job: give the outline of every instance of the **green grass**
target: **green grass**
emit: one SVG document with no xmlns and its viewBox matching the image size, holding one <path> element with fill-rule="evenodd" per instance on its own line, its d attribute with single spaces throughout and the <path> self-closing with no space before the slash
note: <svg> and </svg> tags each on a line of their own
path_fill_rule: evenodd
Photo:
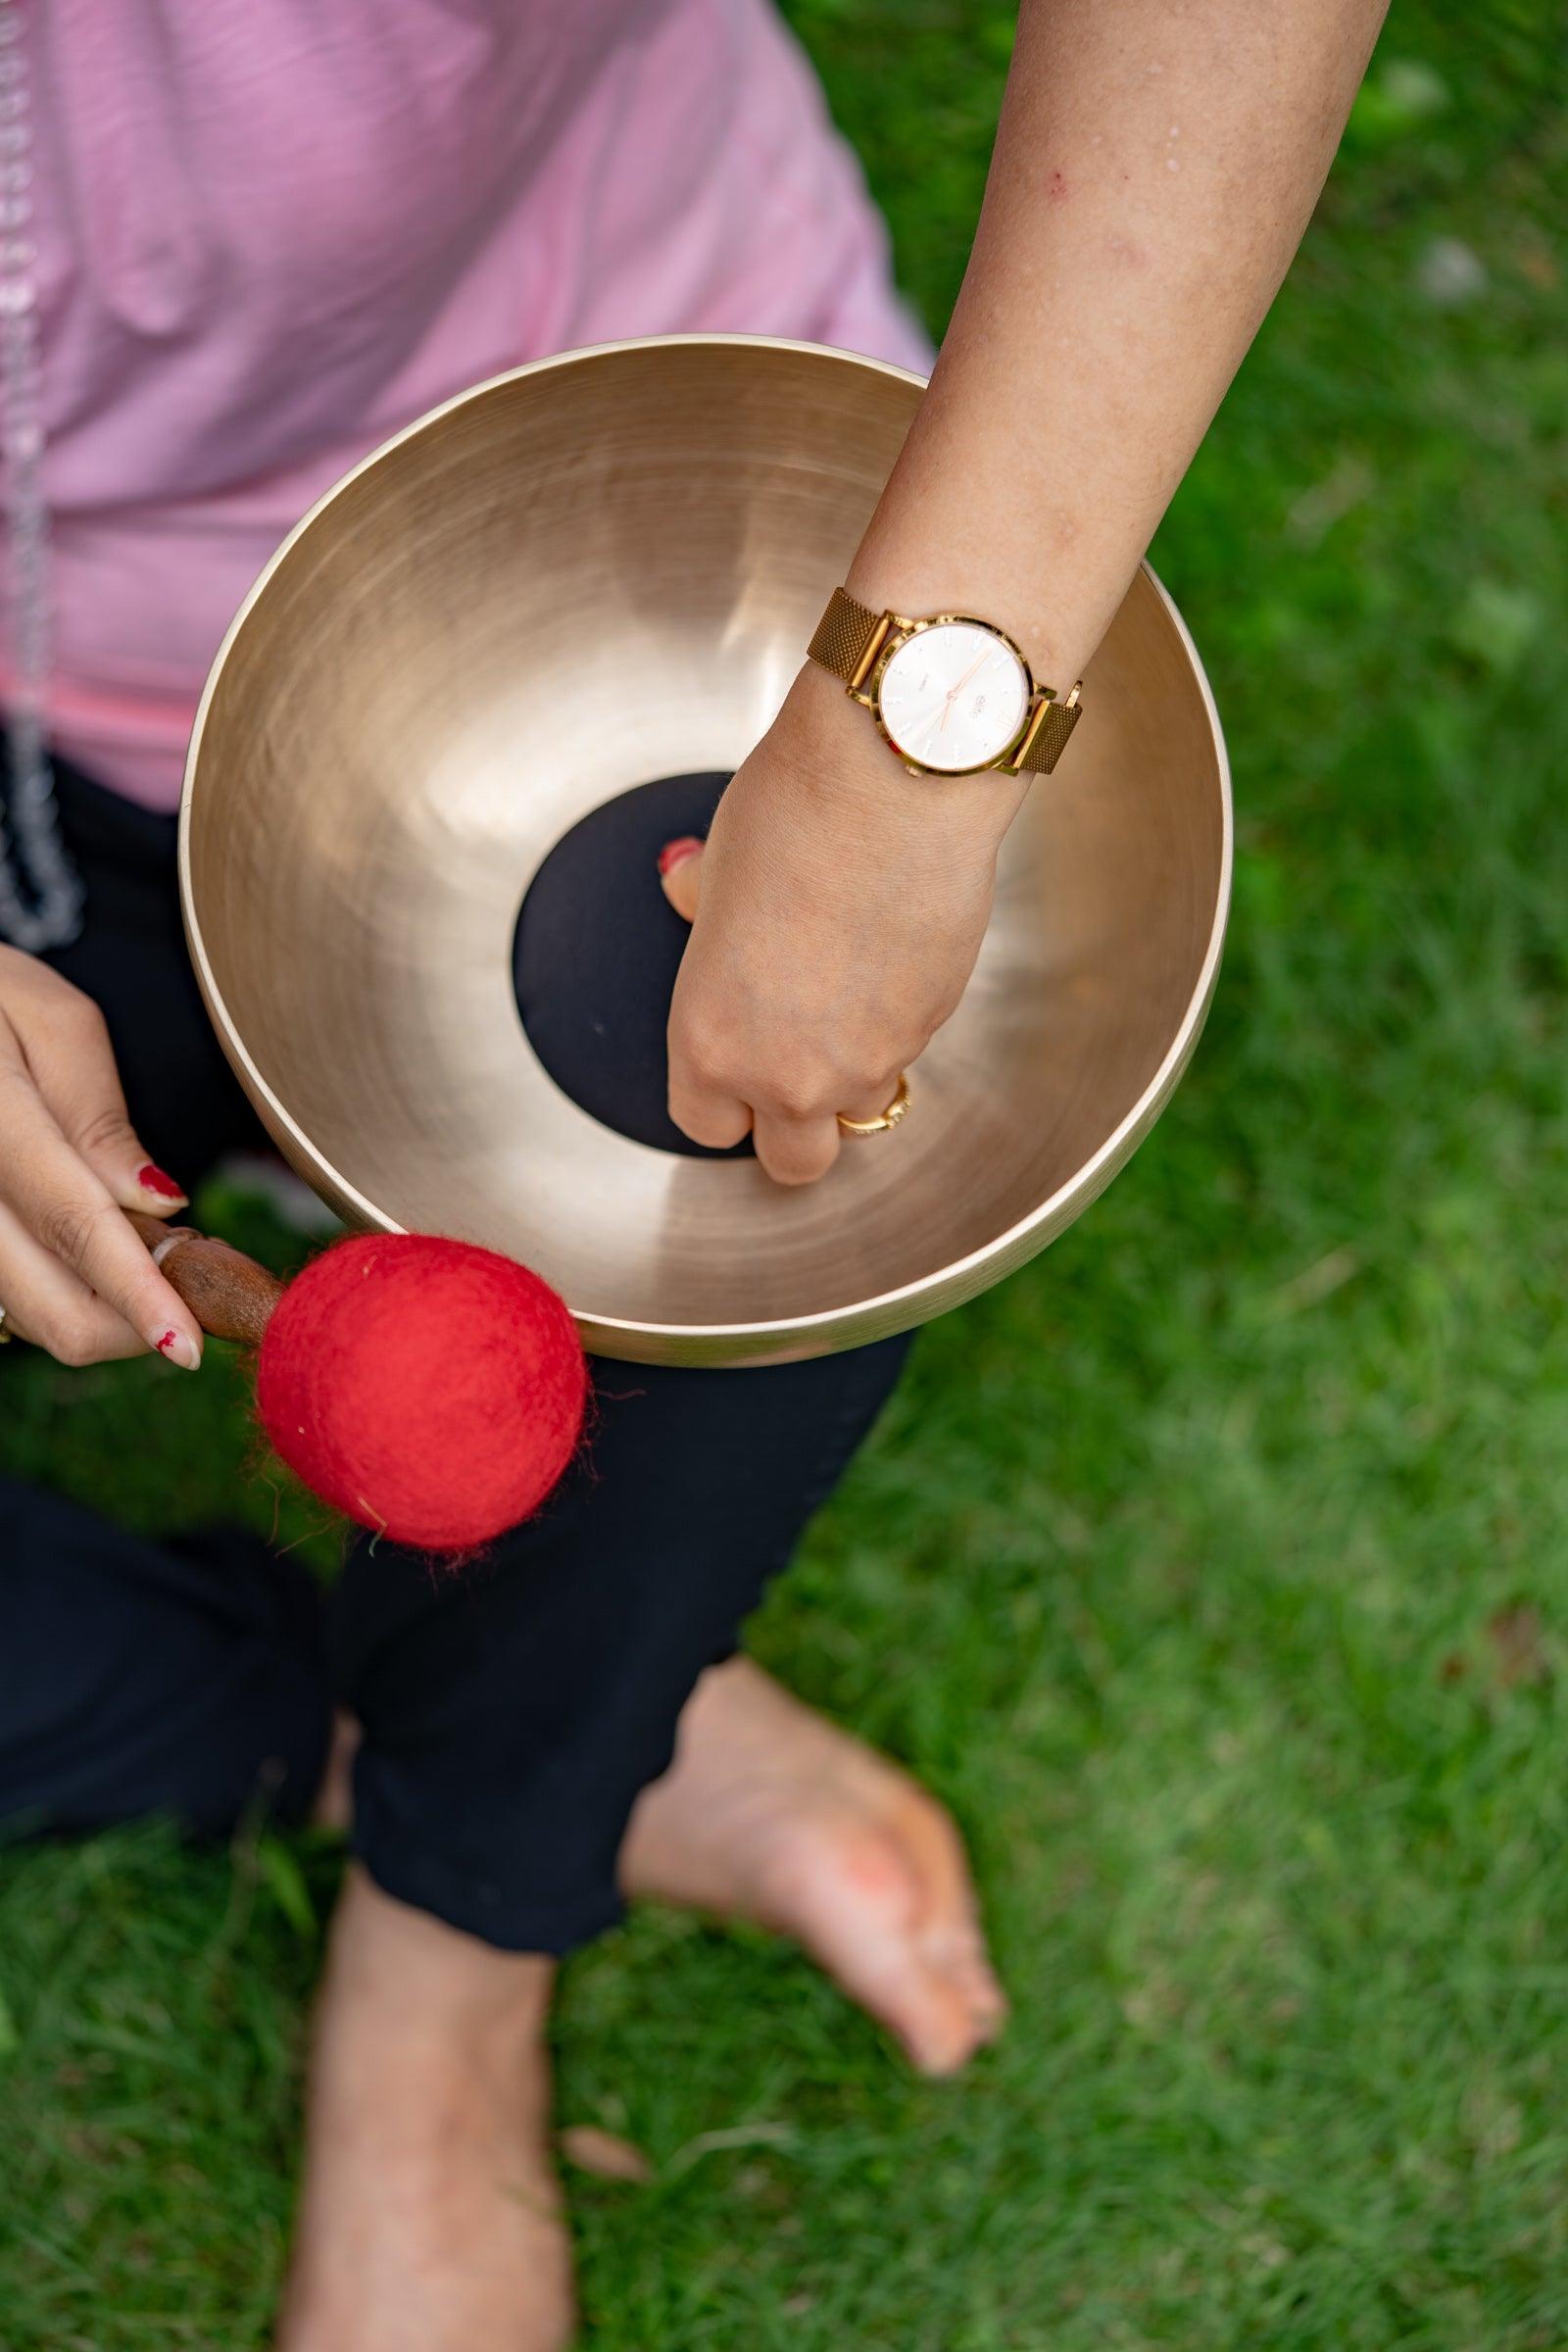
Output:
<svg viewBox="0 0 1568 2352">
<path fill-rule="evenodd" d="M 1112 1192 L 1035 1268 L 925 1335 L 901 1402 L 757 1630 L 759 1650 L 799 1688 L 908 1760 L 955 1805 L 972 1838 L 1016 2022 L 962 2085 L 921 2086 L 808 1967 L 762 1939 L 644 1916 L 569 1971 L 559 2033 L 564 2117 L 630 2132 L 660 2168 L 652 2187 L 578 2183 L 574 2201 L 593 2345 L 913 2352 L 1555 2351 L 1568 2342 L 1568 2120 L 1560 2085 L 1568 1978 L 1568 1337 L 1563 1329 L 1568 709 L 1558 688 L 1568 593 L 1568 314 L 1558 219 L 1568 169 L 1563 13 L 1538 0 L 1467 12 L 1403 0 L 1299 264 L 1155 550 L 1208 660 L 1236 765 L 1241 850 L 1232 944 L 1210 1031 L 1173 1109 Z M 323 1912 L 333 1864 L 310 1849 L 193 1856 L 156 1829 L 4 1863 L 0 1974 L 10 2004 L 0 2093 L 0 2341 L 8 2352 L 261 2345 L 286 2233 L 301 2016 L 318 1950 L 290 1859 Z M 892 216 L 907 281 L 939 327 L 962 267 L 1007 49 L 1007 12 L 979 0 L 797 0 L 793 10 Z M 0 1456 L 154 1523 L 225 1504 L 247 1443 L 236 1387 L 141 1368 L 69 1377 L 12 1351 Z M 264 1526 L 273 1497 L 238 1487 Z"/>
</svg>

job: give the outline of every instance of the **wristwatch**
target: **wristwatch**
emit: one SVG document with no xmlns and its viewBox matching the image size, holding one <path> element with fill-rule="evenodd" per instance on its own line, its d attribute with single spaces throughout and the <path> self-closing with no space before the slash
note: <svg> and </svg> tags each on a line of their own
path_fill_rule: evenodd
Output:
<svg viewBox="0 0 1568 2352">
<path fill-rule="evenodd" d="M 1078 720 L 1082 680 L 1060 701 L 1053 688 L 1036 685 L 1021 650 L 1005 632 L 971 615 L 944 613 L 913 619 L 865 607 L 836 587 L 808 649 L 809 658 L 843 680 L 850 695 L 871 711 L 885 739 L 912 774 L 960 775 L 995 769 L 1010 774 L 1053 771 Z"/>
</svg>

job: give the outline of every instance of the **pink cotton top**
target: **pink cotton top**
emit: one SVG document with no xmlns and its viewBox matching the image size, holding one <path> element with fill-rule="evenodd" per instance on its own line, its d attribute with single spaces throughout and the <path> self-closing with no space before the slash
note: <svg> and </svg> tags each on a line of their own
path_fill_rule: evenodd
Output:
<svg viewBox="0 0 1568 2352">
<path fill-rule="evenodd" d="M 677 329 L 774 333 L 836 344 L 924 368 L 929 347 L 888 282 L 885 232 L 801 53 L 765 0 L 52 0 L 30 12 L 34 185 L 56 614 L 50 734 L 60 750 L 104 782 L 156 808 L 176 805 L 183 753 L 203 677 L 230 617 L 269 554 L 309 504 L 368 449 L 431 405 L 502 368 L 571 346 Z"/>
</svg>

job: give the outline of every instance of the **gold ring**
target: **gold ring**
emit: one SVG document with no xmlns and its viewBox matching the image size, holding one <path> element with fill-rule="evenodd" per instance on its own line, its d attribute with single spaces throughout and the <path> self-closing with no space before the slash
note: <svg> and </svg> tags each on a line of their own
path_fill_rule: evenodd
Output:
<svg viewBox="0 0 1568 2352">
<path fill-rule="evenodd" d="M 10 1345 L 15 1335 L 6 1326 L 7 1311 L 4 1306 L 0 1304 L 0 1346 Z"/>
<path fill-rule="evenodd" d="M 894 1099 L 882 1113 L 868 1120 L 855 1120 L 841 1113 L 837 1114 L 837 1123 L 846 1134 L 853 1136 L 869 1136 L 889 1131 L 898 1126 L 910 1107 L 910 1090 L 906 1071 L 901 1074 Z"/>
</svg>

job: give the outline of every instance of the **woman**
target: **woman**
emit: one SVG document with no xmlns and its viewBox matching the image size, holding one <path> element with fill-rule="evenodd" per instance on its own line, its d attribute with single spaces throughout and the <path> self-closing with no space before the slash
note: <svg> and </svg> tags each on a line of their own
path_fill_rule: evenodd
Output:
<svg viewBox="0 0 1568 2352">
<path fill-rule="evenodd" d="M 559 347 L 673 328 L 785 332 L 921 364 L 920 340 L 889 290 L 879 229 L 800 57 L 761 0 L 57 0 L 45 15 L 0 1 L 0 401 L 15 511 L 11 702 L 23 711 L 44 650 L 28 483 L 42 426 L 55 630 L 46 708 L 66 854 L 22 779 L 12 804 L 26 835 L 0 967 L 0 1296 L 5 1329 L 75 1364 L 155 1348 L 194 1371 L 202 1337 L 119 1210 L 173 1212 L 203 1166 L 249 1126 L 189 994 L 173 910 L 171 814 L 195 690 L 232 607 L 285 526 L 365 447 L 464 382 Z M 329 1657 L 308 1593 L 238 1544 L 144 1545 L 48 1497 L 6 1491 L 7 1677 L 0 1693 L 0 1813 L 74 1829 L 156 1805 L 217 1830 L 269 1783 L 281 1812 L 346 1821 L 354 1842 L 316 2027 L 305 2193 L 280 2339 L 289 2352 L 543 2352 L 571 2336 L 569 2260 L 548 2158 L 544 2032 L 555 1961 L 641 1891 L 755 1918 L 795 1936 L 932 2072 L 958 2066 L 1002 2018 L 953 1825 L 905 1778 L 795 1702 L 735 1653 L 736 1628 L 866 1428 L 898 1370 L 899 1347 L 767 1373 L 649 1373 L 606 1396 L 592 1468 L 471 1583 L 434 1590 L 416 1560 L 353 1556 L 333 1596 Z M 957 311 L 918 419 L 845 585 L 864 609 L 982 614 L 1065 690 L 1089 658 L 1295 250 L 1376 31 L 1378 0 L 1026 0 L 985 209 Z M 719 1147 L 748 1134 L 778 1182 L 820 1178 L 849 1119 L 875 1119 L 966 983 L 987 916 L 997 848 L 1027 783 L 995 770 L 915 788 L 842 683 L 807 652 L 779 717 L 727 791 L 706 851 L 673 844 L 665 888 L 695 923 L 670 1020 L 670 1111 L 692 1139 Z M 333 1699 L 351 1720 L 328 1756 Z"/>
</svg>

